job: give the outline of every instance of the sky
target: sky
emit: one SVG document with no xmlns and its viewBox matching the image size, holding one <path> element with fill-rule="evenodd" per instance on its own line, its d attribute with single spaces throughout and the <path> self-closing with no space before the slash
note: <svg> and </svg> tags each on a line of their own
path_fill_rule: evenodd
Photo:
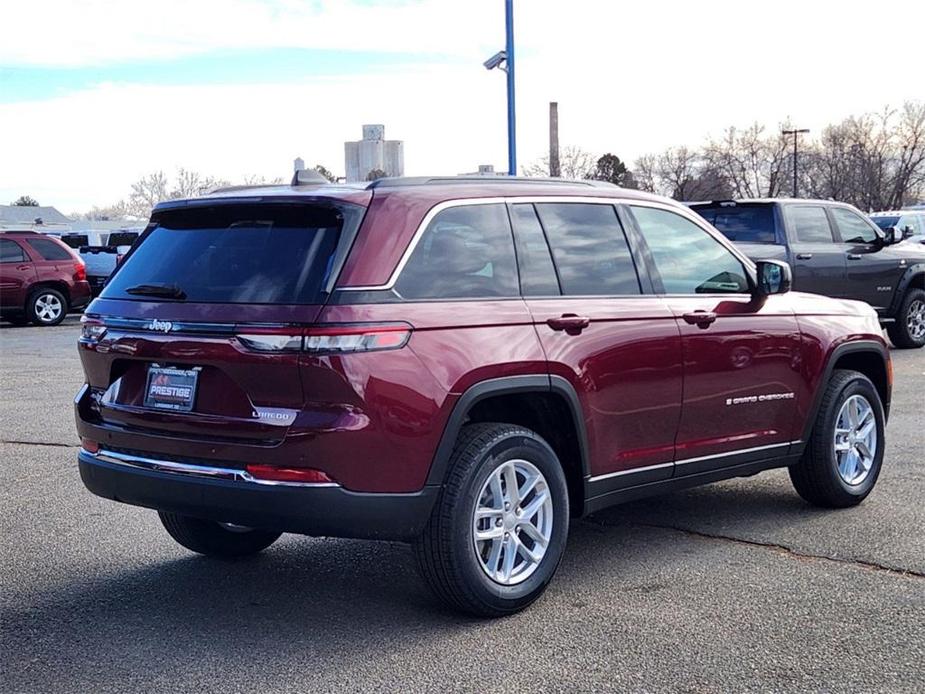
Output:
<svg viewBox="0 0 925 694">
<path fill-rule="evenodd" d="M 154 170 L 172 174 L 181 167 L 239 183 L 247 176 L 290 177 L 295 156 L 344 174 L 343 142 L 360 138 L 362 123 L 384 123 L 387 138 L 404 140 L 406 175 L 451 174 L 476 170 L 479 163 L 507 167 L 504 73 L 481 65 L 504 45 L 504 1 L 498 0 L 33 0 L 0 4 L 0 203 L 28 194 L 69 214 L 127 198 L 132 182 Z M 774 130 L 786 118 L 817 133 L 830 122 L 925 97 L 921 45 L 904 38 L 904 27 L 925 27 L 925 3 L 889 0 L 875 2 L 654 0 L 639 3 L 597 0 L 515 0 L 518 163 L 522 166 L 541 158 L 548 146 L 548 102 L 559 102 L 560 142 L 598 154 L 611 151 L 626 161 L 676 145 L 698 146 L 730 125 L 745 126 L 757 121 Z"/>
</svg>

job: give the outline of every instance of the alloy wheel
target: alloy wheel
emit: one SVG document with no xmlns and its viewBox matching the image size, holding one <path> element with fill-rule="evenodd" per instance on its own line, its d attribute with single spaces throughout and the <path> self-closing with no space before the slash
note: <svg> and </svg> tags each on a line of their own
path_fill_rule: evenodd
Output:
<svg viewBox="0 0 925 694">
<path fill-rule="evenodd" d="M 925 301 L 917 299 L 911 302 L 907 313 L 906 320 L 907 330 L 911 338 L 915 340 L 920 340 L 925 334 Z"/>
<path fill-rule="evenodd" d="M 479 494 L 473 515 L 472 534 L 475 550 L 483 571 L 494 581 L 503 585 L 515 585 L 524 581 L 532 575 L 542 562 L 552 537 L 553 515 L 552 494 L 545 478 L 538 468 L 526 460 L 517 459 L 506 461 L 490 473 Z"/>
<path fill-rule="evenodd" d="M 41 294 L 36 298 L 34 306 L 35 310 L 35 314 L 40 321 L 44 323 L 50 323 L 59 318 L 63 310 L 63 305 L 60 299 L 53 294 Z"/>
<path fill-rule="evenodd" d="M 839 475 L 846 484 L 853 486 L 861 484 L 868 476 L 877 453 L 878 440 L 876 416 L 870 403 L 863 395 L 852 395 L 842 405 L 837 416 L 833 444 Z"/>
</svg>

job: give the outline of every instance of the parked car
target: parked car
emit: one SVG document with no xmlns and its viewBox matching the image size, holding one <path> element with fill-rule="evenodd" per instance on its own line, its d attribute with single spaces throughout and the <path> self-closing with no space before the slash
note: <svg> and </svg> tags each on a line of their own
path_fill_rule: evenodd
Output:
<svg viewBox="0 0 925 694">
<path fill-rule="evenodd" d="M 90 284 L 93 295 L 98 296 L 110 276 L 118 264 L 140 236 L 141 230 L 133 229 L 125 229 L 116 231 L 100 233 L 94 243 L 85 243 L 79 246 L 80 257 L 86 262 L 88 280 Z"/>
<path fill-rule="evenodd" d="M 777 259 L 786 261 L 792 266 L 795 289 L 834 297 L 863 300 L 875 308 L 894 345 L 900 348 L 921 348 L 925 343 L 925 247 L 916 244 L 898 243 L 892 232 L 882 230 L 854 207 L 831 201 L 794 199 L 761 199 L 692 203 L 688 205 L 735 243 L 752 259 Z"/>
<path fill-rule="evenodd" d="M 810 503 L 831 508 L 854 506 L 871 493 L 882 466 L 892 370 L 875 311 L 865 303 L 790 292 L 790 266 L 780 261 L 753 262 L 700 217 L 670 200 L 603 184 L 525 179 L 384 179 L 361 186 L 302 184 L 298 175 L 291 186 L 221 190 L 203 199 L 160 203 L 146 232 L 87 311 L 78 347 L 87 382 L 75 399 L 81 478 L 100 497 L 155 509 L 170 536 L 193 552 L 233 558 L 264 550 L 284 532 L 412 542 L 422 574 L 440 598 L 468 613 L 494 617 L 523 609 L 544 592 L 563 555 L 570 519 L 640 497 L 786 466 L 797 492 Z"/>
<path fill-rule="evenodd" d="M 0 231 L 0 312 L 4 319 L 19 324 L 31 323 L 41 326 L 51 326 L 60 324 L 70 310 L 82 308 L 89 302 L 91 297 L 83 261 L 61 241 L 46 234 L 29 231 Z"/>
<path fill-rule="evenodd" d="M 893 229 L 897 239 L 902 240 L 908 240 L 915 243 L 925 243 L 925 211 L 910 210 L 876 212 L 869 215 L 873 222 L 883 230 Z"/>
</svg>

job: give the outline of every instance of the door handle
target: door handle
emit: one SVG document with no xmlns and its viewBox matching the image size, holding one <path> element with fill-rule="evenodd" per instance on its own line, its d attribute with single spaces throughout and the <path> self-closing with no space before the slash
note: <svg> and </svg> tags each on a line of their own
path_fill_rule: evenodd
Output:
<svg viewBox="0 0 925 694">
<path fill-rule="evenodd" d="M 692 325 L 696 325 L 701 328 L 706 328 L 716 320 L 717 314 L 711 311 L 696 310 L 692 312 L 686 313 L 682 316 L 685 322 Z"/>
<path fill-rule="evenodd" d="M 796 256 L 797 259 L 802 260 L 808 260 L 812 259 L 813 255 L 812 253 L 798 253 Z"/>
<path fill-rule="evenodd" d="M 16 269 L 20 271 L 24 271 L 30 269 L 30 266 L 28 265 L 18 265 Z"/>
<path fill-rule="evenodd" d="M 850 260 L 858 260 L 862 258 L 862 254 L 852 253 L 848 253 L 846 257 Z"/>
<path fill-rule="evenodd" d="M 546 322 L 549 327 L 557 331 L 564 331 L 570 335 L 577 335 L 590 324 L 590 318 L 573 314 L 564 314 L 557 318 L 549 318 Z"/>
</svg>

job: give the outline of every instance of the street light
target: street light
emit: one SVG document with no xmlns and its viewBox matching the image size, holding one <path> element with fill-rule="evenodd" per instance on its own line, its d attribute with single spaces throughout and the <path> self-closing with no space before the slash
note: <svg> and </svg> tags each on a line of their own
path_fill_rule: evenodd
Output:
<svg viewBox="0 0 925 694">
<path fill-rule="evenodd" d="M 798 169 L 797 165 L 798 153 L 798 138 L 800 134 L 810 133 L 809 129 L 792 129 L 788 130 L 782 130 L 782 135 L 786 136 L 793 135 L 793 197 L 798 198 Z"/>
<path fill-rule="evenodd" d="M 513 176 L 517 175 L 516 158 L 516 129 L 515 106 L 515 74 L 513 20 L 513 0 L 505 0 L 506 30 L 506 50 L 500 51 L 487 60 L 483 64 L 486 69 L 490 70 L 498 68 L 506 72 L 507 78 L 507 118 L 509 175 Z"/>
</svg>

